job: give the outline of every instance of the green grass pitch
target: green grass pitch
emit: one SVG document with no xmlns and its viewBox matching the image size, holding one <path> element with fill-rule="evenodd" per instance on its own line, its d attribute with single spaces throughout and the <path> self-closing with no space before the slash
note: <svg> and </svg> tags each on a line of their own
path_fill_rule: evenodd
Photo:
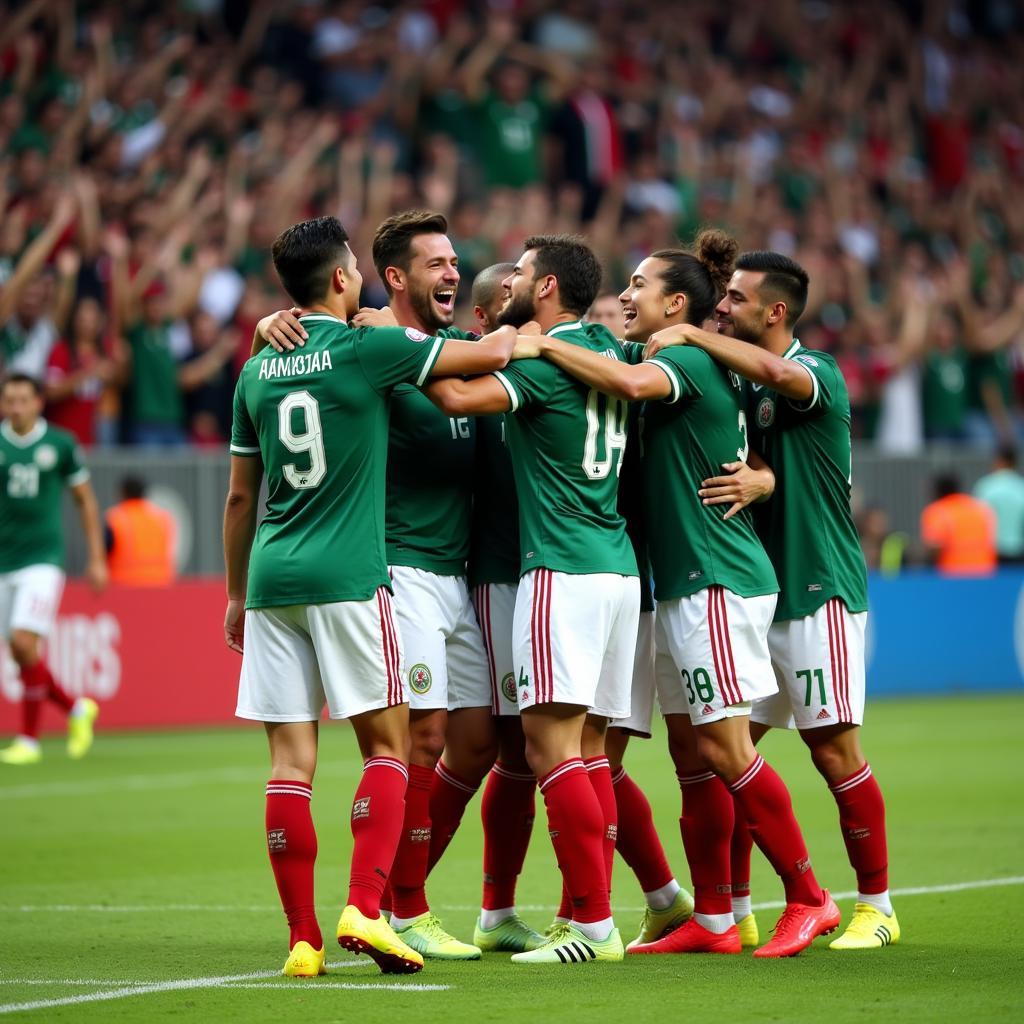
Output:
<svg viewBox="0 0 1024 1024">
<path fill-rule="evenodd" d="M 1024 945 L 1018 928 L 1024 908 L 1024 811 L 1020 740 L 1024 698 L 971 696 L 956 699 L 877 702 L 870 710 L 865 746 L 889 802 L 891 884 L 928 890 L 895 898 L 904 940 L 893 948 L 866 954 L 834 954 L 823 940 L 794 960 L 757 962 L 749 956 L 630 958 L 623 964 L 544 969 L 513 967 L 502 954 L 471 964 L 431 965 L 414 977 L 393 979 L 332 946 L 328 962 L 341 965 L 319 980 L 300 982 L 276 977 L 286 954 L 287 935 L 266 857 L 262 824 L 266 755 L 258 728 L 101 736 L 87 761 L 69 763 L 58 740 L 47 741 L 42 765 L 0 772 L 0 1015 L 13 1021 L 378 1021 L 402 1019 L 431 1022 L 601 1021 L 961 1021 L 1024 1020 Z M 322 730 L 322 762 L 312 801 L 319 832 L 318 901 L 324 934 L 332 936 L 344 890 L 349 839 L 346 820 L 359 766 L 350 729 L 331 725 Z M 819 878 L 839 894 L 855 887 L 835 821 L 835 807 L 795 736 L 773 734 L 762 749 L 790 784 Z M 455 935 L 470 939 L 480 885 L 478 804 L 473 802 L 459 835 L 427 887 L 434 907 Z M 633 741 L 626 764 L 651 798 L 664 842 L 681 881 L 687 882 L 678 830 L 679 794 L 660 733 L 650 742 Z M 557 900 L 558 880 L 541 812 L 519 894 L 524 917 L 538 928 L 547 925 Z M 634 936 L 643 900 L 628 869 L 618 861 L 613 904 L 625 939 Z M 754 904 L 780 900 L 780 885 L 755 853 Z M 764 937 L 779 911 L 766 908 L 757 915 Z M 838 900 L 846 921 L 853 906 L 849 897 Z"/>
</svg>

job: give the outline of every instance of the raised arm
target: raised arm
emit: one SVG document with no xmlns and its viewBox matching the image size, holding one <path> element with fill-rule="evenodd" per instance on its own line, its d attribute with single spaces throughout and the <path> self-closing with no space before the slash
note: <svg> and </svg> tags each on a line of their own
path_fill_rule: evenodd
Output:
<svg viewBox="0 0 1024 1024">
<path fill-rule="evenodd" d="M 223 534 L 228 602 L 224 626 L 226 643 L 233 650 L 242 653 L 244 642 L 244 608 L 247 586 L 249 556 L 256 529 L 260 483 L 262 478 L 262 463 L 259 457 L 232 456 L 229 485 L 224 516 Z"/>
<path fill-rule="evenodd" d="M 814 395 L 814 384 L 810 371 L 796 362 L 784 359 L 751 343 L 736 340 L 727 336 L 708 332 L 689 323 L 666 328 L 653 334 L 645 350 L 645 359 L 652 359 L 661 349 L 675 345 L 691 345 L 702 349 L 717 361 L 746 379 L 771 388 L 786 397 L 798 401 L 807 401 Z"/>
<path fill-rule="evenodd" d="M 591 387 L 610 395 L 632 401 L 668 398 L 672 392 L 672 384 L 665 372 L 654 365 L 642 364 L 634 366 L 556 338 L 541 336 L 520 337 L 515 353 L 516 359 L 535 354 L 542 356 Z"/>
</svg>

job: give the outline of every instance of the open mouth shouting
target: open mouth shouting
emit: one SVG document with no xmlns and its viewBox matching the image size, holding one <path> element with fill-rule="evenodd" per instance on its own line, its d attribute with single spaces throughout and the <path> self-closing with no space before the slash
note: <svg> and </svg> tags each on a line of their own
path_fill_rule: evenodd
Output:
<svg viewBox="0 0 1024 1024">
<path fill-rule="evenodd" d="M 443 285 L 434 290 L 433 295 L 434 301 L 443 313 L 448 316 L 453 315 L 454 311 L 456 292 L 456 287 L 448 285 Z"/>
</svg>

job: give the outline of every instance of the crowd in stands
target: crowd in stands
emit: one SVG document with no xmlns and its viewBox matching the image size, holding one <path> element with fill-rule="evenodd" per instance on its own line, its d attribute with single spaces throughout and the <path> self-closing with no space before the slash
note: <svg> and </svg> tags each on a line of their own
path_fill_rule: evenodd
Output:
<svg viewBox="0 0 1024 1024">
<path fill-rule="evenodd" d="M 289 223 L 309 215 L 335 212 L 353 235 L 369 304 L 386 301 L 369 259 L 368 240 L 379 220 L 398 209 L 422 205 L 447 213 L 466 281 L 490 263 L 519 256 L 523 237 L 536 232 L 583 231 L 600 254 L 613 295 L 642 256 L 713 223 L 734 231 L 744 249 L 771 248 L 791 254 L 809 269 L 813 292 L 799 331 L 803 344 L 835 352 L 849 384 L 855 434 L 889 451 L 917 451 L 928 440 L 993 446 L 1024 435 L 1024 13 L 1006 0 L 912 2 L 813 0 L 690 0 L 678 9 L 616 1 L 428 0 L 373 4 L 355 0 L 193 0 L 155 5 L 139 0 L 15 0 L 0 11 L 0 364 L 45 378 L 49 417 L 91 444 L 222 444 L 228 432 L 232 385 L 259 316 L 287 304 L 268 259 L 270 242 Z"/>
</svg>

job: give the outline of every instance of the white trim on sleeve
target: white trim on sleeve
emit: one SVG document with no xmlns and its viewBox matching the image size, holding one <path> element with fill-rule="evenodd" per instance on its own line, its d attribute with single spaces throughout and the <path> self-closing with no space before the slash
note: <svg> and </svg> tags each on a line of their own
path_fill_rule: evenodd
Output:
<svg viewBox="0 0 1024 1024">
<path fill-rule="evenodd" d="M 416 382 L 416 386 L 422 386 L 429 376 L 439 356 L 444 343 L 446 339 L 442 338 L 435 338 L 430 354 L 425 362 L 421 373 Z"/>
<path fill-rule="evenodd" d="M 65 478 L 66 486 L 73 487 L 88 482 L 91 478 L 90 470 L 86 467 L 80 467 L 79 469 Z"/>
<path fill-rule="evenodd" d="M 261 450 L 259 447 L 249 447 L 231 444 L 230 449 L 231 454 L 244 455 L 250 455 L 259 454 Z"/>
<path fill-rule="evenodd" d="M 672 389 L 672 395 L 670 399 L 664 399 L 669 404 L 673 404 L 679 400 L 681 392 L 680 384 L 674 370 L 670 365 L 655 358 L 647 361 L 649 365 L 656 366 L 664 372 L 669 379 Z"/>
<path fill-rule="evenodd" d="M 511 402 L 511 411 L 514 412 L 518 410 L 520 406 L 519 396 L 515 388 L 505 375 L 499 371 L 494 371 L 492 375 L 499 381 L 505 390 Z"/>
</svg>

